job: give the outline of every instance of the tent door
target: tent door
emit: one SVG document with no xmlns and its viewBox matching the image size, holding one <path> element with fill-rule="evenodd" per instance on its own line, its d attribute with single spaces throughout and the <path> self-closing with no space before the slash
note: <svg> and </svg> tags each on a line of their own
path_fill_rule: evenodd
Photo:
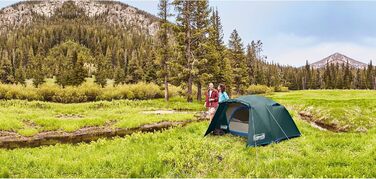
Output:
<svg viewBox="0 0 376 179">
<path fill-rule="evenodd" d="M 249 122 L 250 108 L 249 108 L 245 106 L 241 106 L 241 107 L 236 108 L 232 113 L 229 120 L 229 131 L 237 135 L 244 136 L 248 136 Z"/>
</svg>

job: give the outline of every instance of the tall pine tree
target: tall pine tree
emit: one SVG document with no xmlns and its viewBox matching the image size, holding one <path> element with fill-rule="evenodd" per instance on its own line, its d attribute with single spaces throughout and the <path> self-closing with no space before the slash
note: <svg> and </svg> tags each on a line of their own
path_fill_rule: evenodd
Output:
<svg viewBox="0 0 376 179">
<path fill-rule="evenodd" d="M 193 102 L 193 89 L 192 91 L 194 76 L 194 71 L 193 67 L 194 63 L 193 58 L 193 45 L 194 39 L 193 34 L 194 28 L 193 24 L 194 20 L 194 13 L 196 10 L 195 1 L 187 0 L 176 0 L 173 2 L 177 14 L 176 19 L 177 29 L 176 27 L 177 36 L 177 40 L 181 50 L 182 50 L 183 56 L 182 60 L 180 64 L 183 70 L 182 72 L 182 76 L 186 82 L 187 90 L 186 96 L 188 102 Z"/>
<path fill-rule="evenodd" d="M 239 94 L 243 94 L 245 90 L 249 83 L 247 69 L 246 61 L 244 53 L 244 48 L 240 37 L 238 33 L 235 28 L 231 34 L 230 36 L 229 45 L 229 57 L 232 63 L 233 75 L 233 80 L 235 87 L 236 93 Z"/>
<path fill-rule="evenodd" d="M 202 87 L 205 82 L 212 82 L 213 78 L 218 72 L 217 54 L 216 53 L 215 47 L 210 38 L 210 34 L 213 29 L 210 19 L 210 14 L 211 10 L 209 8 L 209 4 L 208 0 L 202 0 L 200 1 L 195 1 L 195 5 L 196 9 L 194 12 L 194 17 L 193 21 L 194 31 L 193 35 L 194 39 L 193 44 L 194 76 L 195 80 L 194 80 L 197 85 L 197 100 L 200 101 L 202 100 Z"/>
<path fill-rule="evenodd" d="M 212 81 L 217 84 L 221 83 L 225 84 L 228 90 L 227 91 L 228 94 L 231 94 L 232 82 L 232 70 L 231 66 L 230 59 L 226 57 L 226 48 L 223 41 L 223 31 L 220 17 L 217 9 L 212 12 L 211 21 L 212 29 L 209 34 L 210 42 L 210 43 L 214 45 L 215 53 L 213 61 L 218 64 L 217 66 L 214 66 L 214 71 L 218 71 L 214 74 Z"/>
<path fill-rule="evenodd" d="M 160 19 L 160 29 L 158 33 L 158 38 L 159 42 L 158 49 L 158 61 L 160 66 L 159 75 L 162 76 L 163 80 L 164 88 L 164 95 L 165 101 L 169 101 L 169 87 L 168 89 L 169 83 L 169 62 L 172 55 L 171 48 L 170 35 L 171 37 L 171 25 L 169 21 L 168 23 L 168 18 L 173 15 L 169 12 L 169 8 L 170 4 L 168 0 L 160 0 L 158 8 L 159 8 L 159 12 L 158 15 Z"/>
</svg>

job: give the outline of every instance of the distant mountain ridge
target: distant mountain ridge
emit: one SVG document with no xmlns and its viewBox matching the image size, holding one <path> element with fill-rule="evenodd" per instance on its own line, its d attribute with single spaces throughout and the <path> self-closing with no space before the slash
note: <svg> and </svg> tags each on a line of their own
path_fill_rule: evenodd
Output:
<svg viewBox="0 0 376 179">
<path fill-rule="evenodd" d="M 354 68 L 362 68 L 367 67 L 367 64 L 353 59 L 347 56 L 337 52 L 323 59 L 316 62 L 310 64 L 311 66 L 312 67 L 316 69 L 319 68 L 324 68 L 328 63 L 331 64 L 336 64 L 338 63 L 339 65 L 349 63 L 350 66 Z"/>
<path fill-rule="evenodd" d="M 140 27 L 147 33 L 151 35 L 154 35 L 158 29 L 158 18 L 155 16 L 131 6 L 117 1 L 107 0 L 50 0 L 48 1 L 36 0 L 30 1 L 22 1 L 7 7 L 0 10 L 0 33 L 19 27 L 26 26 L 33 22 L 33 19 L 35 15 L 43 16 L 48 18 L 54 15 L 56 9 L 60 8 L 65 2 L 70 1 L 74 2 L 77 7 L 84 9 L 85 13 L 88 17 L 94 17 L 106 14 L 107 21 L 109 24 L 118 26 L 133 25 Z"/>
</svg>

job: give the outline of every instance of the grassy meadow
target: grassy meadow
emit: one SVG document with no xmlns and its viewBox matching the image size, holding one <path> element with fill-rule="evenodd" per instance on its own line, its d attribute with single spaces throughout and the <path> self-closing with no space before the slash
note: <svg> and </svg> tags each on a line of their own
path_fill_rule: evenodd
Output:
<svg viewBox="0 0 376 179">
<path fill-rule="evenodd" d="M 302 134 L 301 137 L 262 147 L 246 147 L 246 139 L 231 135 L 202 137 L 208 126 L 208 122 L 201 122 L 154 133 L 137 133 L 122 138 L 118 137 L 112 140 L 103 139 L 95 142 L 74 145 L 68 144 L 61 144 L 36 148 L 27 148 L 10 150 L 0 149 L 0 177 L 376 177 L 376 130 L 375 126 L 376 112 L 376 91 L 356 90 L 313 90 L 311 91 L 294 91 L 267 95 L 288 108 Z M 33 102 L 14 100 L 0 102 L 0 122 L 1 130 L 7 130 L 16 131 L 21 134 L 31 135 L 41 131 L 52 130 L 73 131 L 81 127 L 88 126 L 105 125 L 110 120 L 113 127 L 130 127 L 165 120 L 185 120 L 193 117 L 193 113 L 182 113 L 159 115 L 141 113 L 145 111 L 164 109 L 173 109 L 193 112 L 203 110 L 203 104 L 197 103 L 188 104 L 181 98 L 175 98 L 167 104 L 161 99 L 134 101 L 127 100 L 107 101 L 73 104 L 63 104 L 33 101 Z M 319 130 L 308 123 L 300 119 L 298 113 L 303 110 L 311 112 L 314 116 L 328 123 L 337 123 L 341 125 L 349 125 L 351 130 L 343 133 Z M 367 128 L 366 132 L 356 132 L 358 127 Z M 25 126 L 25 121 L 32 121 L 33 125 Z M 62 114 L 68 117 L 63 120 Z"/>
<path fill-rule="evenodd" d="M 356 131 L 360 129 L 370 129 L 376 126 L 376 90 L 307 90 L 305 91 L 296 91 L 284 93 L 275 93 L 272 95 L 267 95 L 293 111 L 306 111 L 312 113 L 315 118 L 329 124 L 334 124 L 340 127 L 346 127 L 351 131 Z"/>
<path fill-rule="evenodd" d="M 60 130 L 68 132 L 72 132 L 84 127 L 99 126 L 103 126 L 125 128 L 130 128 L 152 123 L 163 121 L 176 121 L 192 119 L 196 111 L 204 110 L 203 105 L 198 103 L 187 104 L 182 98 L 172 98 L 170 102 L 166 103 L 163 99 L 143 100 L 127 100 L 105 101 L 85 103 L 65 104 L 34 101 L 24 101 L 20 100 L 0 101 L 0 130 L 9 131 L 15 131 L 20 134 L 26 136 L 31 136 L 44 131 L 49 131 Z M 160 114 L 148 113 L 148 111 L 158 110 L 175 110 L 178 112 L 171 114 Z"/>
</svg>

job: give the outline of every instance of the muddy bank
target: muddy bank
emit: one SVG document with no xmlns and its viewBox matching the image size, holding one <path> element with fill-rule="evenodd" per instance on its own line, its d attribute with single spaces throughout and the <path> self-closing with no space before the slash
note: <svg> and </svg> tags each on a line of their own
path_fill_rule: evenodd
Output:
<svg viewBox="0 0 376 179">
<path fill-rule="evenodd" d="M 349 127 L 348 125 L 342 126 L 338 126 L 340 125 L 330 123 L 326 123 L 319 119 L 316 119 L 310 112 L 304 111 L 300 111 L 299 114 L 301 118 L 302 119 L 310 123 L 315 127 L 320 129 L 321 130 L 328 130 L 334 132 L 347 132 L 349 131 Z"/>
<path fill-rule="evenodd" d="M 53 131 L 43 132 L 39 133 L 34 136 L 30 137 L 25 137 L 20 135 L 15 132 L 4 131 L 0 131 L 0 148 L 10 149 L 32 147 L 36 147 L 49 145 L 53 145 L 59 143 L 67 143 L 74 144 L 84 142 L 89 142 L 97 140 L 101 138 L 105 138 L 122 137 L 129 135 L 136 132 L 152 132 L 179 126 L 183 126 L 190 123 L 202 121 L 207 120 L 204 115 L 200 114 L 193 119 L 182 121 L 166 121 L 150 124 L 146 124 L 138 127 L 130 128 L 112 128 L 107 126 L 97 127 L 89 127 L 83 128 L 71 133 L 60 131 Z"/>
</svg>

